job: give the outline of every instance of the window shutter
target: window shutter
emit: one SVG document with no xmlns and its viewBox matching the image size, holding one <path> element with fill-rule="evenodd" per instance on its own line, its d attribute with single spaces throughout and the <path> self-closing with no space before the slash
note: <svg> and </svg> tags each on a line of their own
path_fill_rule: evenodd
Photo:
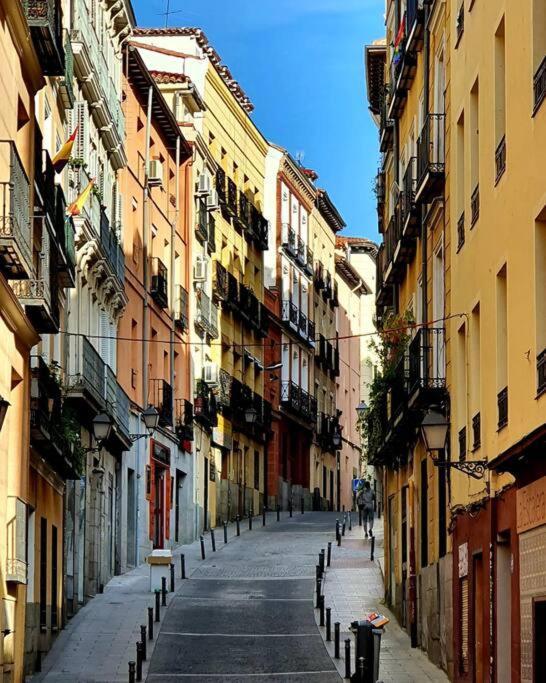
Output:
<svg viewBox="0 0 546 683">
<path fill-rule="evenodd" d="M 469 590 L 468 577 L 464 577 L 460 581 L 461 618 L 461 660 L 460 658 L 461 673 L 469 673 Z"/>
<path fill-rule="evenodd" d="M 82 159 L 87 163 L 89 160 L 89 136 L 88 132 L 89 120 L 88 101 L 77 101 L 75 104 L 75 123 L 78 127 L 77 134 L 73 150 L 73 156 Z"/>
<path fill-rule="evenodd" d="M 101 309 L 100 313 L 99 324 L 100 333 L 99 344 L 99 353 L 101 357 L 105 362 L 109 364 L 109 343 L 110 329 L 108 317 L 107 313 Z"/>
<path fill-rule="evenodd" d="M 165 487 L 165 538 L 168 539 L 170 538 L 170 521 L 171 499 L 171 476 L 170 471 L 166 470 Z"/>
</svg>

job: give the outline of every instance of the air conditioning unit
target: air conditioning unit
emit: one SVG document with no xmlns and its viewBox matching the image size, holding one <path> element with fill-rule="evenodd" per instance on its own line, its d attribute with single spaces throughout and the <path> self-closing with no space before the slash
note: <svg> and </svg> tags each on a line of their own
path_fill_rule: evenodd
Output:
<svg viewBox="0 0 546 683">
<path fill-rule="evenodd" d="M 150 161 L 149 167 L 148 186 L 161 186 L 163 183 L 163 164 L 159 159 L 155 159 Z"/>
<path fill-rule="evenodd" d="M 194 281 L 201 282 L 206 281 L 207 277 L 207 273 L 208 261 L 205 257 L 201 256 L 197 256 L 194 265 Z"/>
<path fill-rule="evenodd" d="M 217 363 L 209 363 L 204 365 L 203 372 L 203 378 L 205 382 L 210 385 L 218 385 L 219 381 L 219 369 Z"/>
<path fill-rule="evenodd" d="M 203 172 L 199 177 L 196 186 L 196 195 L 206 195 L 210 193 L 211 189 L 211 180 L 209 175 Z"/>
<path fill-rule="evenodd" d="M 215 190 L 211 190 L 207 197 L 207 210 L 212 211 L 219 209 L 219 205 L 220 207 L 218 192 Z"/>
</svg>

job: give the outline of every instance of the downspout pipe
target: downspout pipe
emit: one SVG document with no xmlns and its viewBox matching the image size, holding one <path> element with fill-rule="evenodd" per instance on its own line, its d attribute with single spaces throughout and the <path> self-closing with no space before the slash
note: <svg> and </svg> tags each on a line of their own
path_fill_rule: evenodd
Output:
<svg viewBox="0 0 546 683">
<path fill-rule="evenodd" d="M 170 257 L 170 293 L 169 291 L 171 314 L 170 345 L 170 383 L 173 390 L 171 397 L 172 402 L 171 413 L 174 417 L 175 400 L 174 396 L 175 374 L 175 318 L 176 314 L 175 287 L 175 281 L 176 277 L 175 272 L 175 250 L 176 228 L 179 224 L 179 208 L 180 194 L 179 190 L 180 178 L 180 136 L 178 135 L 176 141 L 175 162 L 176 166 L 175 179 L 176 184 L 175 191 L 175 216 L 171 224 Z"/>
</svg>

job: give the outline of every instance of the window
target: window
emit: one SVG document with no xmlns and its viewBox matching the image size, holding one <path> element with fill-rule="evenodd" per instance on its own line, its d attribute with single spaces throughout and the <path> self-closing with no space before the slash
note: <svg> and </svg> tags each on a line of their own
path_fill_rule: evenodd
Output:
<svg viewBox="0 0 546 683">
<path fill-rule="evenodd" d="M 465 172 L 465 147 L 464 112 L 462 112 L 457 123 L 457 197 L 458 235 L 457 243 L 460 250 L 464 243 L 464 219 L 465 197 L 465 183 L 466 179 Z"/>
<path fill-rule="evenodd" d="M 473 417 L 473 426 L 479 422 L 474 419 L 480 414 L 481 398 L 481 364 L 480 355 L 481 343 L 480 336 L 481 332 L 480 325 L 480 306 L 478 303 L 473 310 L 471 315 L 470 326 L 470 370 L 469 368 L 470 390 L 471 414 Z M 473 449 L 479 445 L 480 439 L 474 438 L 479 435 L 474 432 Z"/>
<path fill-rule="evenodd" d="M 507 306 L 507 267 L 505 263 L 497 275 L 496 282 L 497 326 L 497 352 L 496 356 L 497 366 L 498 416 L 498 426 L 500 430 L 508 421 L 507 361 L 508 355 Z"/>
<path fill-rule="evenodd" d="M 495 35 L 495 138 L 496 142 L 495 163 L 495 182 L 498 182 L 504 172 L 506 163 L 506 142 L 505 138 L 506 122 L 506 80 L 505 57 L 505 25 L 503 16 Z"/>
<path fill-rule="evenodd" d="M 471 179 L 471 227 L 475 224 L 479 216 L 479 82 L 477 79 L 470 93 L 470 163 L 471 167 L 470 171 Z"/>
<path fill-rule="evenodd" d="M 254 487 L 258 492 L 260 489 L 260 454 L 258 451 L 254 451 Z"/>
</svg>

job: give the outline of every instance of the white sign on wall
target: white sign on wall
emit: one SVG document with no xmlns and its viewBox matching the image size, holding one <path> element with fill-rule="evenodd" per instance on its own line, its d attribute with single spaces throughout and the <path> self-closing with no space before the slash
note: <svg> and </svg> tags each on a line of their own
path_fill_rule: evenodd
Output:
<svg viewBox="0 0 546 683">
<path fill-rule="evenodd" d="M 468 573 L 468 542 L 463 544 L 459 545 L 458 552 L 458 572 L 459 578 L 467 577 Z"/>
</svg>

